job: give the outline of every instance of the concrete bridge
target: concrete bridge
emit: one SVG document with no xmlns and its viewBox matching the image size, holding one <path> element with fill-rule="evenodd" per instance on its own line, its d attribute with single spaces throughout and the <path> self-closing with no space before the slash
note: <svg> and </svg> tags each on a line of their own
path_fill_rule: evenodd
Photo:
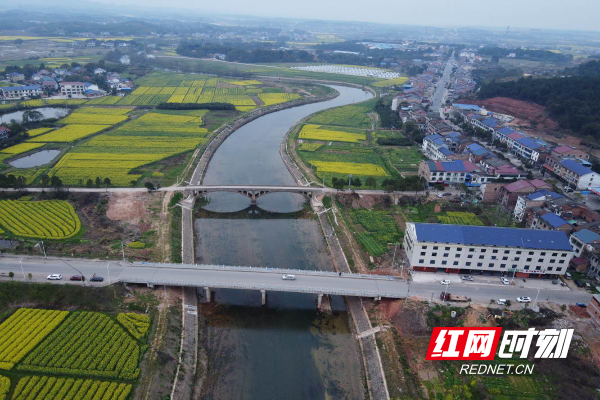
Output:
<svg viewBox="0 0 600 400">
<path fill-rule="evenodd" d="M 197 287 L 205 290 L 207 301 L 211 300 L 212 294 L 211 289 L 236 289 L 261 291 L 262 305 L 266 304 L 268 291 L 304 293 L 317 295 L 317 306 L 320 307 L 324 295 L 337 295 L 363 297 L 370 297 L 375 299 L 388 298 L 399 298 L 406 297 L 406 281 L 386 276 L 341 273 L 319 271 L 211 265 L 183 264 L 135 263 L 124 268 L 118 276 L 117 280 L 124 283 L 143 284 L 150 287 L 163 285 L 172 286 Z M 295 275 L 296 280 L 283 280 L 282 275 L 291 274 Z"/>
<path fill-rule="evenodd" d="M 249 185 L 190 185 L 182 188 L 184 192 L 192 193 L 195 196 L 203 195 L 208 193 L 221 192 L 232 192 L 241 194 L 251 199 L 251 204 L 256 204 L 257 199 L 262 196 L 272 193 L 278 192 L 293 193 L 301 194 L 310 199 L 315 194 L 322 193 L 327 188 L 303 186 L 283 186 Z"/>
</svg>

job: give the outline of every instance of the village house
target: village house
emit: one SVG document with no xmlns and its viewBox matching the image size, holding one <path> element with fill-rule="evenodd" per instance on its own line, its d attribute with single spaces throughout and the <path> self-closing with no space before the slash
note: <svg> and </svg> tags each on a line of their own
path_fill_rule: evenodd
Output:
<svg viewBox="0 0 600 400">
<path fill-rule="evenodd" d="M 85 86 L 83 82 L 61 82 L 60 86 L 61 88 L 61 92 L 63 96 L 84 95 L 85 90 Z"/>
<path fill-rule="evenodd" d="M 458 184 L 463 183 L 470 182 L 472 179 L 471 173 L 480 170 L 477 166 L 469 161 L 464 160 L 446 161 L 426 161 L 424 160 L 420 162 L 419 167 L 418 174 L 429 183 L 433 184 L 438 183 Z"/>
<path fill-rule="evenodd" d="M 519 221 L 522 221 L 526 211 L 529 208 L 542 206 L 547 201 L 565 197 L 561 195 L 552 191 L 546 189 L 542 189 L 533 193 L 519 196 L 515 205 L 514 214 L 514 218 Z"/>
<path fill-rule="evenodd" d="M 506 185 L 501 188 L 498 198 L 498 203 L 511 212 L 515 206 L 519 196 L 526 194 L 532 193 L 541 189 L 551 189 L 551 185 L 539 179 L 532 180 L 520 180 Z"/>
<path fill-rule="evenodd" d="M 579 159 L 558 159 L 552 156 L 548 156 L 544 164 L 544 168 L 551 172 L 562 180 L 567 183 L 568 186 L 575 190 L 585 190 L 591 187 L 596 187 L 600 186 L 600 175 L 594 172 L 587 166 L 583 163 L 589 164 Z"/>
<path fill-rule="evenodd" d="M 586 152 L 582 150 L 569 146 L 564 145 L 562 146 L 556 147 L 551 151 L 550 155 L 558 159 L 563 159 L 567 158 L 574 159 L 580 159 L 589 160 L 590 155 Z"/>
<path fill-rule="evenodd" d="M 0 126 L 0 140 L 2 140 L 6 139 L 10 136 L 11 130 L 8 128 L 4 126 Z"/>
<path fill-rule="evenodd" d="M 600 235 L 588 229 L 584 229 L 575 232 L 570 235 L 570 243 L 572 247 L 576 257 L 582 256 L 586 246 L 593 243 L 600 243 Z"/>
<path fill-rule="evenodd" d="M 41 96 L 43 92 L 41 86 L 37 85 L 27 85 L 29 86 L 7 87 L 1 87 L 0 90 L 2 94 L 5 99 L 17 99 L 33 97 L 37 96 Z"/>
</svg>

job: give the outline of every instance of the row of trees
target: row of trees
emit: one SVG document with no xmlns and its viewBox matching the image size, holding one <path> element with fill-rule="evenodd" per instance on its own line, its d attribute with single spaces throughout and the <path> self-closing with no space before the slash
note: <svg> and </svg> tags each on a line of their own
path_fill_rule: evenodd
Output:
<svg viewBox="0 0 600 400">
<path fill-rule="evenodd" d="M 206 42 L 183 42 L 177 49 L 177 53 L 185 56 L 203 58 L 216 54 L 224 54 L 228 61 L 255 63 L 286 62 L 310 62 L 314 61 L 313 55 L 306 51 L 300 50 L 289 50 L 273 49 L 260 44 L 247 44 L 227 43 L 223 44 Z"/>
</svg>

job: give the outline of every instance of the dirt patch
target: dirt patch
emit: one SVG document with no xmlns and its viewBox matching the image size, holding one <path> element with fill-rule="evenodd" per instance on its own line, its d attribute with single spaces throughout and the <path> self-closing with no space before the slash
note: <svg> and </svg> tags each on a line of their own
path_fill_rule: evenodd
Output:
<svg viewBox="0 0 600 400">
<path fill-rule="evenodd" d="M 119 221 L 137 224 L 145 217 L 145 206 L 142 193 L 111 193 L 106 214 L 108 218 L 115 221 Z"/>
<path fill-rule="evenodd" d="M 591 318 L 591 317 L 587 310 L 583 308 L 574 305 L 570 305 L 569 307 L 569 311 L 579 318 Z"/>
<path fill-rule="evenodd" d="M 541 130 L 558 130 L 559 128 L 558 123 L 549 117 L 544 106 L 530 102 L 503 97 L 496 97 L 477 101 L 478 105 L 483 106 L 487 109 L 494 112 L 511 115 L 520 120 L 528 125 L 537 124 L 537 127 Z"/>
</svg>

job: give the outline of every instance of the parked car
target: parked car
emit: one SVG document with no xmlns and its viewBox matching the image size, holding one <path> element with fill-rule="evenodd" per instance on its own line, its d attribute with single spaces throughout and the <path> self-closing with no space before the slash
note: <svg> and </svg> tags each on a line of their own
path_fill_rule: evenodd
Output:
<svg viewBox="0 0 600 400">
<path fill-rule="evenodd" d="M 531 302 L 531 298 L 526 296 L 522 296 L 515 299 L 520 303 L 529 303 Z"/>
<path fill-rule="evenodd" d="M 552 284 L 556 285 L 560 282 L 556 279 L 554 279 L 553 281 L 552 279 Z"/>
<path fill-rule="evenodd" d="M 440 284 L 445 285 L 449 285 L 451 283 L 450 280 L 442 280 L 441 279 Z"/>
<path fill-rule="evenodd" d="M 72 281 L 83 281 L 84 279 L 85 278 L 81 275 L 74 275 L 69 278 L 71 282 Z"/>
<path fill-rule="evenodd" d="M 101 282 L 105 279 L 102 277 L 98 276 L 94 276 L 89 280 L 92 282 Z"/>
<path fill-rule="evenodd" d="M 587 305 L 584 303 L 579 302 L 575 304 L 577 305 L 576 306 L 583 308 L 587 308 Z"/>
<path fill-rule="evenodd" d="M 504 285 L 509 285 L 510 283 L 509 279 L 508 279 L 505 277 L 501 277 L 501 280 Z"/>
<path fill-rule="evenodd" d="M 566 279 L 570 280 L 572 277 L 570 273 L 568 272 L 566 272 L 565 275 Z"/>
<path fill-rule="evenodd" d="M 498 299 L 497 298 L 496 303 L 499 305 L 506 305 L 506 299 Z"/>
<path fill-rule="evenodd" d="M 50 274 L 52 275 L 48 275 L 47 280 L 62 280 L 62 275 L 60 274 Z"/>
<path fill-rule="evenodd" d="M 574 282 L 578 287 L 582 287 L 584 286 L 583 282 L 582 282 L 579 280 L 574 280 Z"/>
<path fill-rule="evenodd" d="M 473 281 L 473 277 L 469 275 L 464 275 L 460 277 L 462 278 L 460 279 L 467 281 Z"/>
<path fill-rule="evenodd" d="M 295 280 L 296 278 L 296 276 L 291 274 L 285 274 L 287 275 L 283 275 L 282 278 L 284 280 Z"/>
</svg>

